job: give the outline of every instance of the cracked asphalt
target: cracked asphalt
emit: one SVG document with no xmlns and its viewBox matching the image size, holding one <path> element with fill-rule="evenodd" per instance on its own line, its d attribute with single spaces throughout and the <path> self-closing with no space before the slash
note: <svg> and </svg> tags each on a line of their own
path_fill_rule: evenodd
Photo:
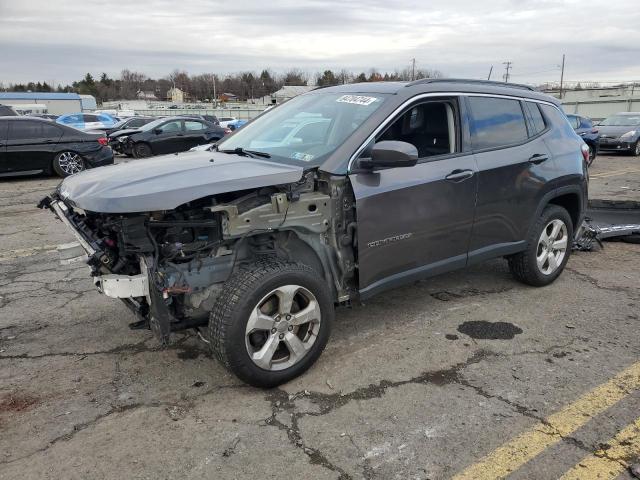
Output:
<svg viewBox="0 0 640 480">
<path fill-rule="evenodd" d="M 316 365 L 301 378 L 274 390 L 258 390 L 242 384 L 211 358 L 206 347 L 193 333 L 179 334 L 171 347 L 162 350 L 148 331 L 130 331 L 126 325 L 135 320 L 124 306 L 95 292 L 84 265 L 58 266 L 55 246 L 74 239 L 50 213 L 37 210 L 34 204 L 57 184 L 57 179 L 39 177 L 0 181 L 0 479 L 167 479 L 171 478 L 440 479 L 463 477 L 470 467 L 486 468 L 477 478 L 491 478 L 504 445 L 524 434 L 525 445 L 540 443 L 539 452 L 527 461 L 526 451 L 515 450 L 506 457 L 509 479 L 554 479 L 577 467 L 580 478 L 633 478 L 626 468 L 640 452 L 627 452 L 630 439 L 615 443 L 616 435 L 640 417 L 640 385 L 615 376 L 639 363 L 640 245 L 608 242 L 601 251 L 574 253 L 564 274 L 552 286 L 536 289 L 514 282 L 504 261 L 493 261 L 385 293 L 364 304 L 338 310 L 330 343 Z M 640 200 L 640 158 L 599 156 L 592 170 L 591 197 Z M 583 401 L 571 429 L 566 428 L 565 410 L 602 385 L 620 387 L 619 397 Z M 607 462 L 605 476 L 596 476 L 588 457 Z M 608 448 L 624 453 L 606 459 Z M 542 431 L 549 438 L 536 441 Z"/>
</svg>

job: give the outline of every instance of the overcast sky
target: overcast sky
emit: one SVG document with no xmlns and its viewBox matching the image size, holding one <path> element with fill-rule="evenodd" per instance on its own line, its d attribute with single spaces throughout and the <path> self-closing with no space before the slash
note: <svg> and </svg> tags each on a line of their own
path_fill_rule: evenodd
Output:
<svg viewBox="0 0 640 480">
<path fill-rule="evenodd" d="M 447 77 L 485 78 L 494 65 L 493 79 L 502 79 L 504 61 L 513 61 L 512 81 L 535 82 L 559 80 L 562 53 L 567 55 L 565 79 L 576 81 L 602 81 L 640 80 L 640 11 L 637 0 L 437 0 L 425 1 L 403 0 L 290 0 L 183 1 L 169 0 L 0 0 L 0 82 L 52 81 L 63 84 L 80 78 L 87 72 L 117 76 L 124 67 L 155 77 L 165 76 L 176 67 L 192 73 L 224 73 L 269 68 L 278 73 L 295 67 L 312 73 L 327 68 L 358 71 L 403 69 L 415 58 L 418 68 L 440 69 Z"/>
</svg>

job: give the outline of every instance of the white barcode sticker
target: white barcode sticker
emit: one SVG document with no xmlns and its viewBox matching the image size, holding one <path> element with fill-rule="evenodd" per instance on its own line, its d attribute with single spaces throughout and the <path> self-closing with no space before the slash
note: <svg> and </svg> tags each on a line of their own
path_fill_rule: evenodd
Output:
<svg viewBox="0 0 640 480">
<path fill-rule="evenodd" d="M 361 105 L 365 106 L 369 105 L 377 100 L 377 97 L 362 96 L 354 95 L 344 95 L 340 97 L 335 101 L 342 103 L 347 103 Z"/>
</svg>

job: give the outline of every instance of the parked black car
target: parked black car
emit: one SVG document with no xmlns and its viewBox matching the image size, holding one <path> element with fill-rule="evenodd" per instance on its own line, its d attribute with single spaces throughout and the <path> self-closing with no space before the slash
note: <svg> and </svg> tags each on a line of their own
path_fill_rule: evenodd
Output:
<svg viewBox="0 0 640 480">
<path fill-rule="evenodd" d="M 107 145 L 106 137 L 93 135 L 43 119 L 17 116 L 18 117 L 0 117 L 0 176 L 8 176 L 45 173 L 55 173 L 63 178 L 86 169 L 114 163 L 113 152 Z"/>
<path fill-rule="evenodd" d="M 52 209 L 77 235 L 100 292 L 123 301 L 136 314 L 137 326 L 146 326 L 165 344 L 175 331 L 198 327 L 216 357 L 241 379 L 255 386 L 272 387 L 300 375 L 318 359 L 329 338 L 335 305 L 362 300 L 391 288 L 494 258 L 506 258 L 515 279 L 534 286 L 549 285 L 561 274 L 570 256 L 574 233 L 583 221 L 587 197 L 587 146 L 571 127 L 557 100 L 526 87 L 478 81 L 431 79 L 407 83 L 387 82 L 340 85 L 303 94 L 260 116 L 218 144 L 215 150 L 157 157 L 144 162 L 128 162 L 102 172 L 86 172 L 64 180 L 58 190 L 39 204 Z"/>
<path fill-rule="evenodd" d="M 140 158 L 156 155 L 186 151 L 195 146 L 216 141 L 222 138 L 225 134 L 225 129 L 200 119 L 180 116 L 159 119 L 145 125 L 134 132 L 122 135 L 117 139 L 122 145 L 122 152 Z"/>
<path fill-rule="evenodd" d="M 567 114 L 570 123 L 578 135 L 580 135 L 589 148 L 589 158 L 587 162 L 588 166 L 591 166 L 595 159 L 598 153 L 600 144 L 599 137 L 599 130 L 594 127 L 593 121 L 589 118 L 573 114 Z"/>
<path fill-rule="evenodd" d="M 598 124 L 600 147 L 600 151 L 611 151 L 626 152 L 636 156 L 640 156 L 640 112 L 621 112 L 606 118 Z"/>
</svg>

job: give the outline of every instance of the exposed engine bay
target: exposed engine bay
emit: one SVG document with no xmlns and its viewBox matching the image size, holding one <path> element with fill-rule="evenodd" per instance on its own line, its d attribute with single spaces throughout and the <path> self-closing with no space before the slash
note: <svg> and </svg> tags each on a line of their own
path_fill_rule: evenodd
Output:
<svg viewBox="0 0 640 480">
<path fill-rule="evenodd" d="M 347 302 L 356 291 L 356 231 L 354 198 L 347 177 L 324 175 L 313 170 L 307 172 L 295 183 L 214 195 L 186 203 L 172 210 L 140 213 L 99 213 L 82 210 L 58 191 L 41 202 L 41 208 L 50 208 L 75 234 L 82 248 L 82 258 L 89 265 L 94 282 L 101 292 L 109 296 L 122 299 L 139 319 L 130 328 L 150 328 L 164 345 L 169 342 L 171 332 L 206 325 L 212 308 L 223 284 L 237 267 L 243 263 L 270 256 L 289 261 L 300 261 L 310 266 L 333 287 L 336 302 Z M 79 254 L 77 244 L 72 247 Z"/>
</svg>

